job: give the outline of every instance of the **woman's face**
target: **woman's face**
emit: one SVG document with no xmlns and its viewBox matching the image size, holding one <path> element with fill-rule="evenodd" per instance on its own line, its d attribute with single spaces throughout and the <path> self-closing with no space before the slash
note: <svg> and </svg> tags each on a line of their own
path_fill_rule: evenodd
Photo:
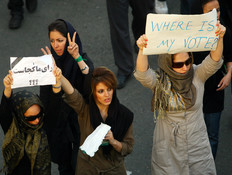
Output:
<svg viewBox="0 0 232 175">
<path fill-rule="evenodd" d="M 219 20 L 220 16 L 220 8 L 218 0 L 213 0 L 215 1 L 208 2 L 208 3 L 204 5 L 203 9 L 203 13 L 207 13 L 211 11 L 215 8 L 216 8 L 217 12 L 217 20 Z"/>
<path fill-rule="evenodd" d="M 193 58 L 189 57 L 189 54 L 185 52 L 183 53 L 178 53 L 173 55 L 172 65 L 172 69 L 176 72 L 179 73 L 184 74 L 189 71 L 189 70 L 191 66 L 192 59 Z"/>
<path fill-rule="evenodd" d="M 40 118 L 40 117 L 38 118 L 34 118 L 36 119 L 32 121 L 27 121 L 28 118 L 30 120 L 30 117 L 39 116 L 40 112 L 41 110 L 39 105 L 35 104 L 33 105 L 29 108 L 28 109 L 24 114 L 25 119 L 28 123 L 32 125 L 36 125 L 39 124 Z"/>
<path fill-rule="evenodd" d="M 51 31 L 50 34 L 50 42 L 52 47 L 58 56 L 61 56 L 64 52 L 66 44 L 66 39 L 67 41 L 66 37 L 65 37 L 59 32 L 55 30 L 56 31 Z"/>
<path fill-rule="evenodd" d="M 97 105 L 105 106 L 109 106 L 112 100 L 113 94 L 113 89 L 112 89 L 108 87 L 103 83 L 101 83 L 101 82 L 97 84 L 96 87 L 95 96 L 95 100 Z"/>
</svg>

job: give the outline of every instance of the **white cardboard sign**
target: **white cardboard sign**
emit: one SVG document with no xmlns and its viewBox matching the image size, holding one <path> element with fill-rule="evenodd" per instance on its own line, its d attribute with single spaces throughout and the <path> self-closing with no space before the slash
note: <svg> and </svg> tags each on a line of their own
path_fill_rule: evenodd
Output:
<svg viewBox="0 0 232 175">
<path fill-rule="evenodd" d="M 55 76 L 54 76 L 52 71 L 53 69 L 53 64 L 52 55 L 43 55 L 45 56 L 33 57 L 10 57 L 10 64 L 11 70 L 13 74 L 13 82 L 12 89 L 22 87 L 34 86 L 47 85 L 55 84 L 56 82 Z"/>
<path fill-rule="evenodd" d="M 217 14 L 216 9 L 212 9 L 214 10 L 206 14 L 196 15 L 183 15 L 151 14 L 147 14 L 146 29 L 145 33 L 148 39 L 147 47 L 143 49 L 143 55 L 161 54 L 168 53 L 170 54 L 182 52 L 204 51 L 211 50 L 215 50 L 217 45 L 218 38 L 215 34 L 217 21 Z"/>
</svg>

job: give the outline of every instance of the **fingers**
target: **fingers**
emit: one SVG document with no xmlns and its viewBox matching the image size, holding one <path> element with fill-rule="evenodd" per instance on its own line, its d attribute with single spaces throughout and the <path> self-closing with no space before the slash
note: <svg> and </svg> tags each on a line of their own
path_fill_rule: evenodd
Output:
<svg viewBox="0 0 232 175">
<path fill-rule="evenodd" d="M 136 43 L 137 43 L 137 47 L 138 46 L 140 50 L 143 50 L 144 46 L 146 49 L 148 39 L 147 38 L 145 34 L 143 35 L 141 35 L 139 39 L 138 39 Z"/>
<path fill-rule="evenodd" d="M 41 50 L 45 56 L 46 54 L 47 56 L 47 53 L 42 47 Z"/>
<path fill-rule="evenodd" d="M 7 87 L 13 84 L 13 81 L 12 72 L 8 74 L 7 74 L 3 80 L 4 86 Z"/>
<path fill-rule="evenodd" d="M 52 59 L 53 67 L 56 67 L 56 63 L 54 57 L 52 55 Z"/>
<path fill-rule="evenodd" d="M 77 32 L 74 32 L 73 39 L 73 41 L 71 42 L 75 43 L 76 33 Z"/>
<path fill-rule="evenodd" d="M 72 41 L 71 40 L 69 32 L 67 36 L 68 38 L 69 45 L 71 45 Z"/>
<path fill-rule="evenodd" d="M 45 56 L 46 55 L 51 54 L 51 52 L 49 48 L 48 47 L 47 45 L 44 50 L 44 48 L 41 48 L 41 50 Z M 46 48 L 46 52 L 45 50 Z"/>
<path fill-rule="evenodd" d="M 223 38 L 224 35 L 226 31 L 226 29 L 222 24 L 221 26 L 220 21 L 218 21 L 216 25 L 217 27 L 218 25 L 218 27 L 215 32 L 216 36 L 219 36 L 219 38 Z"/>
<path fill-rule="evenodd" d="M 45 47 L 48 54 L 51 54 L 51 52 L 49 48 L 48 47 L 47 45 L 46 47 Z"/>
<path fill-rule="evenodd" d="M 62 73 L 61 69 L 56 66 L 55 66 L 53 70 L 53 73 L 57 80 L 60 80 Z"/>
</svg>

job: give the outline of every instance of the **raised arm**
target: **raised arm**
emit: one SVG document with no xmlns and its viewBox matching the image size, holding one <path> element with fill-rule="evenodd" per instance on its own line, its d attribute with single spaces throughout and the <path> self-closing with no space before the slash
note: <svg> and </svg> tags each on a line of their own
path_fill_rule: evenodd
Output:
<svg viewBox="0 0 232 175">
<path fill-rule="evenodd" d="M 74 89 L 70 82 L 62 75 L 61 69 L 56 66 L 54 66 L 53 73 L 56 78 L 56 84 L 51 87 L 53 87 L 53 91 L 54 93 L 58 93 L 61 91 L 61 87 L 63 89 L 65 93 L 69 95 L 73 93 L 74 91 Z"/>
<path fill-rule="evenodd" d="M 221 59 L 223 51 L 223 38 L 226 31 L 226 28 L 218 22 L 218 24 L 217 22 L 218 27 L 215 33 L 217 37 L 218 35 L 219 37 L 217 47 L 215 51 L 211 51 L 210 54 L 211 54 L 211 58 L 215 61 L 219 61 Z"/>
<path fill-rule="evenodd" d="M 7 132 L 12 122 L 12 117 L 13 119 L 11 112 L 12 109 L 11 104 L 11 99 L 12 91 L 11 86 L 13 82 L 12 73 L 13 72 L 9 71 L 9 74 L 5 76 L 4 80 L 3 78 L 4 87 L 5 85 L 4 93 L 1 100 L 0 115 L 0 123 L 5 134 Z"/>
<path fill-rule="evenodd" d="M 88 66 L 84 61 L 82 57 L 79 53 L 79 48 L 77 44 L 76 42 L 75 44 L 76 33 L 76 31 L 73 36 L 72 40 L 71 41 L 70 35 L 68 32 L 68 37 L 69 45 L 67 49 L 70 54 L 74 58 L 78 65 L 80 69 L 83 74 L 88 74 L 89 72 L 89 68 Z"/>
<path fill-rule="evenodd" d="M 147 40 L 148 42 L 146 35 L 141 35 L 139 39 L 137 41 L 137 45 L 139 49 L 139 50 L 136 63 L 136 70 L 141 71 L 139 72 L 143 72 L 147 71 L 148 67 L 148 59 L 147 55 L 143 55 L 143 50 L 144 46 L 146 49 L 147 44 Z"/>
<path fill-rule="evenodd" d="M 3 78 L 3 83 L 5 88 L 4 89 L 4 95 L 7 97 L 5 98 L 10 98 L 11 96 L 12 91 L 11 86 L 13 84 L 13 80 L 12 73 L 9 69 L 9 74 L 5 76 L 4 80 Z"/>
</svg>

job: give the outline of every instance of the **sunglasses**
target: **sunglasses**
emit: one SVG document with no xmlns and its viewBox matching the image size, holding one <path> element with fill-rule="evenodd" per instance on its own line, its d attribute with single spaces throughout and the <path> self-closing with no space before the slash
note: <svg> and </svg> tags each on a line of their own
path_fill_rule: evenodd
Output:
<svg viewBox="0 0 232 175">
<path fill-rule="evenodd" d="M 184 62 L 172 62 L 172 67 L 175 68 L 182 68 L 185 64 L 187 66 L 192 63 L 192 58 L 190 57 Z"/>
<path fill-rule="evenodd" d="M 44 113 L 42 112 L 40 112 L 40 113 L 34 116 L 25 117 L 25 119 L 24 117 L 25 121 L 29 122 L 27 121 L 33 121 L 37 119 L 38 118 L 39 118 L 43 117 Z"/>
</svg>

